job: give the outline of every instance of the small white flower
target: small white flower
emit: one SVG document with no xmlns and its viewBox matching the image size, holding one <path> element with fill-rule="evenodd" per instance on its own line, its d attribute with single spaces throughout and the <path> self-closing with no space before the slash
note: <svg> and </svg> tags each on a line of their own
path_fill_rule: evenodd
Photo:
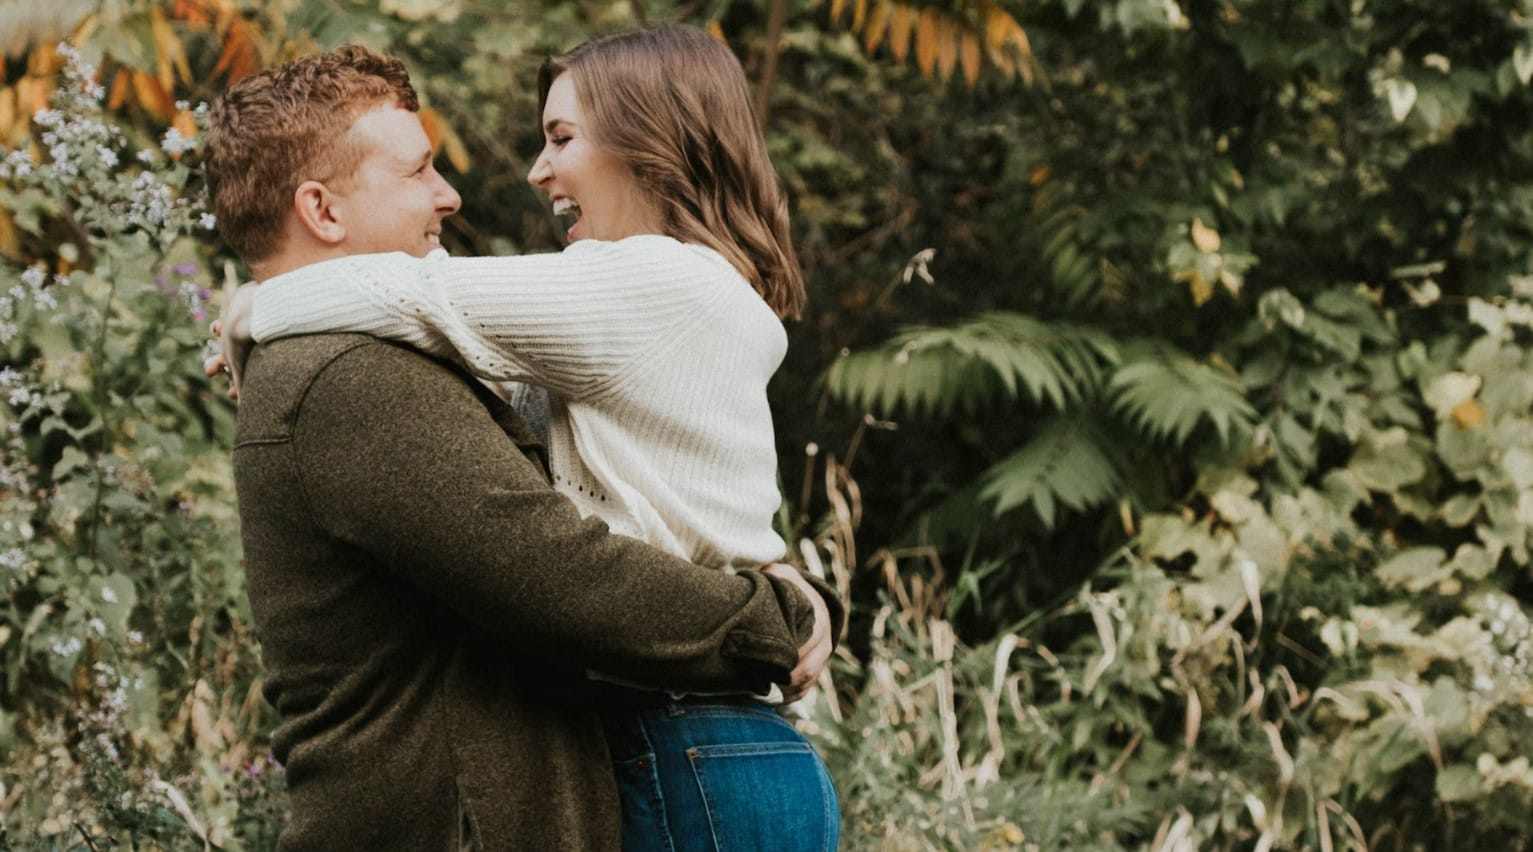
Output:
<svg viewBox="0 0 1533 852">
<path fill-rule="evenodd" d="M 0 369 L 0 387 L 8 387 L 21 380 L 22 374 L 9 366 Z"/>
<path fill-rule="evenodd" d="M 32 391 L 28 388 L 24 387 L 18 387 L 13 389 L 9 397 L 10 404 L 15 407 L 19 407 L 27 405 L 32 401 L 33 397 Z"/>
<path fill-rule="evenodd" d="M 212 231 L 216 229 L 217 221 L 215 214 L 208 212 L 203 212 L 200 218 L 200 224 L 205 230 Z"/>
<path fill-rule="evenodd" d="M 112 604 L 119 602 L 118 594 L 110 586 L 103 586 L 100 591 L 100 597 L 105 603 Z"/>
<path fill-rule="evenodd" d="M 116 152 L 104 145 L 97 148 L 98 157 L 104 166 L 108 168 L 116 167 L 119 163 L 119 158 Z"/>
<path fill-rule="evenodd" d="M 21 282 L 32 289 L 42 288 L 46 280 L 45 274 L 40 267 L 32 266 L 23 271 L 20 276 Z"/>
<path fill-rule="evenodd" d="M 195 137 L 191 138 L 184 137 L 178 128 L 172 127 L 166 130 L 161 142 L 161 149 L 168 153 L 174 154 L 194 150 L 197 144 Z"/>
<path fill-rule="evenodd" d="M 148 165 L 154 163 L 155 159 L 155 154 L 150 150 L 144 149 L 137 152 L 136 159 L 141 163 Z"/>
</svg>

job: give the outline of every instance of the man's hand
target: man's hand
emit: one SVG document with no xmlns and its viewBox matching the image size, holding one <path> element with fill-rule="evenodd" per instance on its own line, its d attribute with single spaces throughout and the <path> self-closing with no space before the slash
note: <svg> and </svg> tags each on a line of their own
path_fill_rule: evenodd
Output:
<svg viewBox="0 0 1533 852">
<path fill-rule="evenodd" d="M 816 682 L 831 656 L 833 645 L 830 629 L 830 615 L 825 603 L 819 592 L 803 578 L 798 570 L 790 565 L 775 563 L 761 570 L 793 583 L 808 598 L 814 610 L 815 620 L 813 631 L 809 639 L 799 650 L 799 660 L 787 683 L 782 685 L 785 702 L 791 702 L 803 697 Z"/>
<path fill-rule="evenodd" d="M 248 283 L 237 288 L 225 290 L 225 303 L 220 318 L 212 323 L 211 331 L 220 341 L 220 352 L 206 359 L 204 364 L 205 374 L 211 378 L 224 371 L 230 375 L 230 399 L 237 399 L 239 394 L 239 383 L 245 361 L 254 345 L 250 329 L 256 283 Z"/>
</svg>

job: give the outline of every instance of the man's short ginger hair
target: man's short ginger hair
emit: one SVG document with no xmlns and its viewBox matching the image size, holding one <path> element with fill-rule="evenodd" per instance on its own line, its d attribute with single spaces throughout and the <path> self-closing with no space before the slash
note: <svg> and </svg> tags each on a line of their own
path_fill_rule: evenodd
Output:
<svg viewBox="0 0 1533 852">
<path fill-rule="evenodd" d="M 348 132 L 362 112 L 389 103 L 415 113 L 420 105 L 402 62 L 352 44 L 321 55 L 304 57 L 241 79 L 221 97 L 212 110 L 203 157 L 209 196 L 221 236 L 248 264 L 263 261 L 278 250 L 297 187 L 306 180 L 332 181 L 353 176 L 365 152 Z"/>
</svg>

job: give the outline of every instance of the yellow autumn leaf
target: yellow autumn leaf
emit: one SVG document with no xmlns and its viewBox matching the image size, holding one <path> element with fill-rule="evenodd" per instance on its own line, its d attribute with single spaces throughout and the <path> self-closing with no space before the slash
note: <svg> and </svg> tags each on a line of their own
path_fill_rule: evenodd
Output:
<svg viewBox="0 0 1533 852">
<path fill-rule="evenodd" d="M 883 41 L 889 20 L 890 10 L 890 0 L 876 0 L 863 31 L 864 41 L 863 47 L 866 54 L 872 55 Z"/>
<path fill-rule="evenodd" d="M 1219 252 L 1221 245 L 1221 238 L 1217 231 L 1204 225 L 1200 218 L 1195 218 L 1191 225 L 1191 233 L 1192 241 L 1199 251 L 1209 254 Z"/>
<path fill-rule="evenodd" d="M 1212 299 L 1214 292 L 1213 284 L 1203 277 L 1200 272 L 1193 270 L 1183 276 L 1188 283 L 1195 306 L 1200 307 Z"/>
<path fill-rule="evenodd" d="M 723 31 L 721 25 L 717 19 L 711 19 L 706 26 L 706 30 L 714 39 L 722 44 L 727 44 L 727 40 Z"/>
<path fill-rule="evenodd" d="M 889 44 L 893 58 L 898 62 L 903 62 L 908 54 L 912 29 L 916 16 L 911 6 L 903 3 L 895 3 L 891 13 L 888 34 Z"/>
<path fill-rule="evenodd" d="M 460 172 L 467 172 L 471 164 L 466 148 L 456 130 L 433 108 L 428 107 L 420 111 L 419 118 L 430 143 L 434 154 L 440 152 L 445 153 L 453 167 Z"/>
<path fill-rule="evenodd" d="M 19 253 L 19 241 L 16 228 L 8 212 L 0 207 L 0 256 L 4 256 L 14 260 Z"/>
<path fill-rule="evenodd" d="M 125 103 L 129 92 L 131 76 L 130 70 L 124 68 L 117 71 L 113 79 L 107 101 L 107 108 L 114 112 L 122 108 Z"/>
<path fill-rule="evenodd" d="M 176 111 L 173 97 L 160 83 L 154 75 L 141 71 L 133 71 L 131 79 L 134 96 L 141 108 L 151 115 L 168 122 L 174 118 Z"/>
<path fill-rule="evenodd" d="M 1452 408 L 1451 416 L 1455 423 L 1462 429 L 1469 429 L 1477 427 L 1483 424 L 1486 418 L 1486 412 L 1482 404 L 1476 399 L 1472 397 L 1462 401 Z"/>
<path fill-rule="evenodd" d="M 943 81 L 950 79 L 956 67 L 960 42 L 960 35 L 957 24 L 951 17 L 943 16 L 939 20 L 939 31 L 937 65 L 939 75 Z"/>
<path fill-rule="evenodd" d="M 0 146 L 10 147 L 12 134 L 16 121 L 16 93 L 13 87 L 6 87 L 0 90 Z"/>
<path fill-rule="evenodd" d="M 970 28 L 963 31 L 960 52 L 960 58 L 966 84 L 971 89 L 976 85 L 980 71 L 981 53 L 978 35 Z"/>
<path fill-rule="evenodd" d="M 28 76 L 17 81 L 15 85 L 16 97 L 16 109 L 18 117 L 30 118 L 38 112 L 48 107 L 52 90 L 50 82 L 46 79 Z"/>
<path fill-rule="evenodd" d="M 937 48 L 937 14 L 931 7 L 922 9 L 916 26 L 915 47 L 917 65 L 923 75 L 930 78 L 935 64 Z"/>
</svg>

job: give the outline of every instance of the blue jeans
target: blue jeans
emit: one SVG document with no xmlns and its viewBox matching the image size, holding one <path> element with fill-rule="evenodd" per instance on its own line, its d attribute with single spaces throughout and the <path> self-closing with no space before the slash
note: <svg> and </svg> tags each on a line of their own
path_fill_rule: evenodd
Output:
<svg viewBox="0 0 1533 852">
<path fill-rule="evenodd" d="M 674 700 L 656 696 L 631 702 L 616 701 L 604 706 L 603 720 L 623 807 L 623 851 L 630 852 L 827 852 L 836 848 L 839 834 L 839 807 L 829 774 L 813 747 L 773 709 L 751 698 L 728 696 L 690 697 Z"/>
</svg>

